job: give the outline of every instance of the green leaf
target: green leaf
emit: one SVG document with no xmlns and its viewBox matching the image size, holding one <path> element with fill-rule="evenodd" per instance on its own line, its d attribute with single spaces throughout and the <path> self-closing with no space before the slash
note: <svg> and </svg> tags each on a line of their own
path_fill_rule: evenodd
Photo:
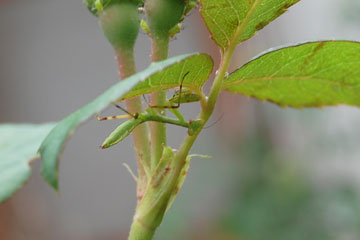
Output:
<svg viewBox="0 0 360 240">
<path fill-rule="evenodd" d="M 282 106 L 300 107 L 316 107 L 343 104 L 360 106 L 360 43 L 349 41 L 321 41 L 317 42 L 306 43 L 295 46 L 280 49 L 266 53 L 256 58 L 232 73 L 224 83 L 223 88 L 232 92 L 254 97 L 263 100 L 267 100 L 278 104 Z"/>
<path fill-rule="evenodd" d="M 58 171 L 57 173 L 58 162 L 66 140 L 74 131 L 78 125 L 106 108 L 110 104 L 118 100 L 136 86 L 138 83 L 143 81 L 152 75 L 167 68 L 175 64 L 180 64 L 188 58 L 199 54 L 186 54 L 171 58 L 164 61 L 151 64 L 148 68 L 143 71 L 133 75 L 130 77 L 116 84 L 94 100 L 70 115 L 57 124 L 57 125 L 46 138 L 39 149 L 43 164 L 42 173 L 47 182 L 57 190 L 58 188 Z"/>
<path fill-rule="evenodd" d="M 170 89 L 177 87 L 181 84 L 182 79 L 187 72 L 190 72 L 186 76 L 183 82 L 183 86 L 192 90 L 196 93 L 201 94 L 201 88 L 206 81 L 209 77 L 212 71 L 213 67 L 213 62 L 210 56 L 203 54 L 199 54 L 188 58 L 184 61 L 181 62 L 153 75 L 145 81 L 140 83 L 129 93 L 122 98 L 125 99 L 132 97 L 146 94 L 157 91 Z"/>
<path fill-rule="evenodd" d="M 1 124 L 0 127 L 0 203 L 6 200 L 10 197 L 26 183 L 31 174 L 31 169 L 29 165 L 30 161 L 38 157 L 37 151 L 41 143 L 48 133 L 56 124 L 41 124 L 37 125 L 27 124 Z"/>
<path fill-rule="evenodd" d="M 228 47 L 231 42 L 236 41 L 236 43 L 242 42 L 252 37 L 256 32 L 264 27 L 269 23 L 285 12 L 291 6 L 300 0 L 200 0 L 202 7 L 200 12 L 208 28 L 212 35 L 212 37 L 219 46 L 224 49 Z"/>
</svg>

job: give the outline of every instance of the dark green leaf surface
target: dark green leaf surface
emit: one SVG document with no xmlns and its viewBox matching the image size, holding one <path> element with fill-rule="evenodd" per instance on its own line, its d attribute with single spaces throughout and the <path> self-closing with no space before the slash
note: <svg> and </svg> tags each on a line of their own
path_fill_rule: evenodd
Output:
<svg viewBox="0 0 360 240">
<path fill-rule="evenodd" d="M 26 124 L 1 124 L 0 127 L 0 203 L 11 197 L 14 193 L 22 187 L 31 175 L 31 169 L 29 165 L 30 161 L 38 157 L 37 151 L 41 143 L 48 133 L 56 124 L 42 124 L 38 125 Z"/>
<path fill-rule="evenodd" d="M 291 6 L 300 0 L 200 0 L 202 7 L 200 11 L 203 18 L 216 43 L 222 48 L 229 46 L 230 42 L 235 41 L 238 43 L 242 42 L 252 37 L 256 32 L 264 27 L 269 23 L 285 12 Z"/>
<path fill-rule="evenodd" d="M 360 106 L 360 43 L 349 41 L 323 41 L 300 44 L 296 46 L 288 47 L 273 51 L 256 58 L 232 73 L 224 83 L 223 88 L 232 92 L 254 97 L 263 100 L 267 100 L 278 104 L 282 106 L 300 107 L 317 107 L 343 104 Z"/>
<path fill-rule="evenodd" d="M 164 61 L 151 64 L 148 68 L 116 84 L 94 100 L 62 120 L 50 133 L 43 142 L 39 150 L 43 163 L 42 173 L 45 179 L 56 189 L 58 189 L 58 170 L 57 172 L 58 161 L 62 152 L 66 140 L 74 131 L 78 125 L 106 108 L 108 105 L 122 97 L 137 85 L 138 83 L 143 81 L 152 75 L 165 69 L 175 64 L 180 64 L 190 58 L 199 54 L 187 54 L 168 59 Z"/>
<path fill-rule="evenodd" d="M 175 65 L 155 74 L 150 77 L 145 81 L 140 83 L 129 93 L 122 99 L 124 99 L 140 95 L 142 95 L 156 91 L 165 90 L 177 87 L 181 84 L 181 80 L 187 72 L 190 72 L 186 76 L 183 82 L 183 87 L 187 87 L 197 93 L 201 93 L 201 88 L 206 81 L 209 77 L 212 71 L 213 67 L 213 62 L 210 56 L 203 54 L 199 54 L 188 58 L 187 60 Z"/>
</svg>

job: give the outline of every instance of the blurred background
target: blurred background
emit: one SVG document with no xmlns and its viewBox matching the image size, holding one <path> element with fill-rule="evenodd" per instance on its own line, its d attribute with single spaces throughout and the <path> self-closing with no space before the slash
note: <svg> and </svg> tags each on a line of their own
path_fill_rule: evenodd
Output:
<svg viewBox="0 0 360 240">
<path fill-rule="evenodd" d="M 360 240 L 360 135 L 360 109 L 343 106 L 333 108 L 294 110 L 223 92 L 220 97 L 215 114 L 210 123 L 220 119 L 215 125 L 204 130 L 191 152 L 212 155 L 211 159 L 193 159 L 189 173 L 183 188 L 155 236 L 157 240 L 203 239 L 216 240 L 296 240 L 311 239 Z M 96 18 L 89 13 L 80 0 L 10 0 L 0 0 L 0 122 L 25 122 L 40 123 L 59 120 L 91 100 L 118 81 L 117 67 L 112 49 L 103 36 Z M 0 207 L 0 240 L 105 240 L 126 239 L 136 203 L 135 183 L 122 164 L 126 163 L 135 170 L 135 157 L 130 138 L 106 151 L 97 147 L 119 122 L 113 121 L 99 122 L 94 119 L 79 128 L 67 145 L 60 166 L 60 194 L 56 194 L 40 177 L 40 162 L 32 162 L 33 176 L 22 190 Z M 323 39 L 341 39 L 360 40 L 360 2 L 356 0 L 303 0 L 251 39 L 238 47 L 232 65 L 232 70 L 266 49 L 305 41 Z M 184 23 L 184 30 L 171 43 L 170 56 L 197 51 L 211 54 L 218 65 L 219 52 L 211 40 L 198 12 L 194 9 Z M 144 69 L 149 63 L 146 57 L 150 53 L 148 36 L 140 33 L 136 50 L 138 70 Z M 185 136 L 185 130 L 175 127 L 169 127 L 170 144 L 176 148 Z M 190 119 L 200 110 L 198 104 L 182 104 L 182 108 Z M 110 108 L 103 115 L 119 113 L 116 109 Z"/>
</svg>

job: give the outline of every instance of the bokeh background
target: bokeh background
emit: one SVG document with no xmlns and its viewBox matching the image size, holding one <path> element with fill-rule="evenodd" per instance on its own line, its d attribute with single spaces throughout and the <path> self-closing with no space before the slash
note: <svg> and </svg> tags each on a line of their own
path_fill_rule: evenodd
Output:
<svg viewBox="0 0 360 240">
<path fill-rule="evenodd" d="M 221 120 L 203 132 L 191 152 L 212 155 L 211 159 L 193 159 L 189 173 L 183 188 L 156 235 L 157 240 L 199 239 L 220 240 L 296 240 L 311 239 L 360 240 L 360 147 L 360 109 L 343 106 L 333 108 L 294 110 L 223 92 L 220 97 L 215 115 L 209 123 Z M 25 122 L 40 123 L 59 120 L 91 100 L 118 81 L 118 73 L 113 51 L 103 36 L 96 19 L 84 7 L 81 0 L 7 0 L 0 0 L 0 122 Z M 107 135 L 119 123 L 115 121 L 99 122 L 94 119 L 79 128 L 67 145 L 60 166 L 60 195 L 56 194 L 40 177 L 40 162 L 32 162 L 33 176 L 22 190 L 0 207 L 0 240 L 103 240 L 126 239 L 136 202 L 135 183 L 122 165 L 126 163 L 135 169 L 135 160 L 130 138 L 108 150 L 102 150 L 98 147 Z M 238 47 L 232 65 L 232 70 L 266 49 L 305 41 L 323 39 L 343 39 L 360 40 L 360 2 L 356 0 L 303 0 L 250 40 Z M 171 43 L 170 56 L 197 51 L 210 53 L 218 64 L 219 52 L 211 40 L 198 12 L 194 10 L 184 23 L 184 30 Z M 138 70 L 144 69 L 149 63 L 149 38 L 142 32 L 137 42 L 136 55 Z M 183 129 L 169 127 L 170 143 L 176 148 L 186 134 Z M 199 108 L 198 104 L 181 105 L 188 117 L 194 117 Z M 104 115 L 118 113 L 116 109 L 110 108 Z"/>
</svg>

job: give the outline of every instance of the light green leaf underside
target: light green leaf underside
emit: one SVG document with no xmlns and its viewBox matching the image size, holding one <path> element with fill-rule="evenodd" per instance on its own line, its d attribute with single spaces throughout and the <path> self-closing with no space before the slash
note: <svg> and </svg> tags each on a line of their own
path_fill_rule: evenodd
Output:
<svg viewBox="0 0 360 240">
<path fill-rule="evenodd" d="M 256 58 L 232 73 L 224 83 L 223 88 L 232 92 L 254 97 L 263 100 L 267 100 L 278 104 L 282 106 L 300 107 L 317 107 L 343 104 L 360 106 L 360 43 L 349 41 L 323 41 L 300 44 L 296 46 L 288 47 L 273 51 Z"/>
<path fill-rule="evenodd" d="M 240 43 L 250 38 L 269 23 L 285 12 L 291 6 L 301 0 L 200 0 L 202 7 L 200 12 L 214 40 L 220 47 L 225 48 L 233 41 Z"/>
<path fill-rule="evenodd" d="M 27 124 L 1 124 L 0 127 L 0 203 L 6 200 L 10 197 L 26 183 L 31 174 L 31 169 L 29 165 L 30 161 L 38 157 L 37 151 L 41 143 L 48 133 L 56 124 L 41 124 L 37 125 Z"/>
<path fill-rule="evenodd" d="M 121 99 L 124 99 L 157 91 L 170 89 L 173 88 L 178 87 L 181 83 L 183 77 L 188 71 L 189 73 L 185 78 L 183 82 L 183 87 L 186 87 L 198 93 L 201 93 L 201 88 L 206 81 L 209 77 L 212 71 L 213 67 L 213 62 L 210 56 L 203 54 L 200 54 L 190 57 L 185 60 L 151 76 L 145 81 L 140 83 L 130 92 L 125 96 Z"/>
<path fill-rule="evenodd" d="M 187 54 L 168 59 L 164 61 L 151 64 L 147 69 L 119 82 L 91 102 L 70 115 L 57 124 L 55 128 L 51 131 L 42 144 L 39 150 L 43 163 L 42 174 L 48 183 L 56 189 L 58 188 L 58 162 L 66 141 L 68 137 L 72 134 L 78 125 L 87 120 L 106 108 L 110 104 L 118 100 L 135 87 L 138 83 L 143 81 L 152 75 L 167 68 L 168 67 L 175 64 L 180 64 L 188 58 L 199 54 Z"/>
</svg>

